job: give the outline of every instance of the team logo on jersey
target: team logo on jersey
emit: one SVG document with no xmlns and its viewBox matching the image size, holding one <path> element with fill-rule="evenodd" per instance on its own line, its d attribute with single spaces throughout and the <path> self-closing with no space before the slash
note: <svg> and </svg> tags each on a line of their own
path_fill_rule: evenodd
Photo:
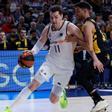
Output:
<svg viewBox="0 0 112 112">
<path fill-rule="evenodd" d="M 61 85 L 61 83 L 59 82 L 56 84 Z"/>
<path fill-rule="evenodd" d="M 60 33 L 59 36 L 62 37 L 63 35 L 63 33 Z"/>
</svg>

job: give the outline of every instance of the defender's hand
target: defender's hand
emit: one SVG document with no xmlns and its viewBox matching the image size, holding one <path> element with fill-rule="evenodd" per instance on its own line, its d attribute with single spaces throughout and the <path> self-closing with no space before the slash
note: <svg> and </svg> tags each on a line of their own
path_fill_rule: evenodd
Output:
<svg viewBox="0 0 112 112">
<path fill-rule="evenodd" d="M 104 65 L 98 60 L 97 60 L 93 62 L 94 69 L 98 69 L 99 72 L 103 72 L 104 70 Z"/>
</svg>

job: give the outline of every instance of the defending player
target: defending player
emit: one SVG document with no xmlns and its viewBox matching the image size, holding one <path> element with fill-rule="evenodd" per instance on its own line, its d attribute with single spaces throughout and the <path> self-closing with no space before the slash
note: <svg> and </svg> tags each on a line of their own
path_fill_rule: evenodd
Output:
<svg viewBox="0 0 112 112">
<path fill-rule="evenodd" d="M 95 26 L 95 23 L 93 19 L 92 20 L 90 16 L 92 8 L 91 5 L 86 2 L 80 2 L 76 4 L 75 3 L 74 9 L 75 7 L 75 14 L 78 20 L 81 20 L 79 21 L 83 22 L 82 29 L 83 34 L 87 43 L 91 52 L 95 51 L 95 53 L 100 61 L 105 65 L 107 62 L 107 54 L 106 47 L 103 46 L 103 43 L 101 43 L 101 39 L 103 38 L 101 32 L 98 28 L 98 27 Z M 94 88 L 92 83 L 91 82 L 91 81 L 94 76 L 96 72 L 96 70 L 98 74 L 98 71 L 95 69 L 93 68 L 95 68 L 92 63 L 91 57 L 90 58 L 82 61 L 81 66 L 82 64 L 82 68 L 78 75 L 76 76 L 79 83 L 81 85 L 85 88 L 88 93 L 93 100 L 94 102 L 94 106 L 91 111 L 92 112 L 98 112 L 102 110 L 105 110 L 108 105 L 108 104 L 99 94 L 95 88 Z M 88 67 L 88 68 L 86 67 L 87 65 Z M 99 41 L 100 39 L 100 43 Z M 90 59 L 91 61 L 89 61 Z M 100 47 L 101 46 L 103 47 Z"/>
</svg>

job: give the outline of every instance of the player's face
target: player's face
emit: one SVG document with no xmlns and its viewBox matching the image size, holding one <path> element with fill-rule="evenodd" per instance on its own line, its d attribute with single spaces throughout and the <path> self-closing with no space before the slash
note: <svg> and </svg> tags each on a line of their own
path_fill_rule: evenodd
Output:
<svg viewBox="0 0 112 112">
<path fill-rule="evenodd" d="M 75 10 L 75 14 L 77 19 L 80 20 L 84 19 L 84 10 L 78 7 L 76 7 Z"/>
<path fill-rule="evenodd" d="M 63 14 L 60 14 L 57 10 L 56 12 L 50 12 L 50 20 L 53 26 L 53 27 L 57 27 L 61 24 L 59 23 L 62 22 L 63 16 Z"/>
</svg>

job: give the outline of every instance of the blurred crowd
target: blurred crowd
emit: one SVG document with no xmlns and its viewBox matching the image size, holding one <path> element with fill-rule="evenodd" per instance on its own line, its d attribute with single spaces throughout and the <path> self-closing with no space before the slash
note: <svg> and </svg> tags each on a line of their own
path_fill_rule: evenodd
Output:
<svg viewBox="0 0 112 112">
<path fill-rule="evenodd" d="M 49 7 L 53 5 L 54 4 L 61 4 L 65 12 L 64 14 L 64 18 L 74 23 L 75 25 L 77 22 L 75 15 L 73 4 L 80 1 L 88 1 L 93 7 L 93 11 L 92 15 L 96 20 L 97 24 L 101 27 L 102 31 L 106 34 L 109 40 L 112 34 L 112 33 L 110 33 L 112 29 L 112 13 L 111 15 L 112 9 L 112 5 L 111 0 L 110 1 L 108 0 L 0 0 L 0 50 L 22 50 L 31 49 L 36 42 L 38 40 L 43 29 L 49 22 Z M 44 49 L 48 49 L 49 48 L 48 46 L 49 42 L 48 40 L 44 48 Z M 80 24 L 78 24 L 80 28 Z"/>
<path fill-rule="evenodd" d="M 54 4 L 61 4 L 65 12 L 64 13 L 64 19 L 71 21 L 79 27 L 81 27 L 81 25 L 76 19 L 74 9 L 74 4 L 80 1 L 86 1 L 90 3 L 93 7 L 92 17 L 95 19 L 97 24 L 101 29 L 104 34 L 107 38 L 107 42 L 110 47 L 110 51 L 109 56 L 110 54 L 111 72 L 112 70 L 112 1 L 110 0 L 0 0 L 0 50 L 30 50 L 34 45 L 39 38 L 41 33 L 45 26 L 46 25 L 48 24 L 50 20 L 49 15 L 49 7 L 53 5 Z M 49 40 L 48 40 L 45 45 L 43 49 L 48 50 L 49 48 Z M 112 87 L 112 83 L 111 81 L 111 85 Z M 110 73 L 111 75 L 112 73 L 112 72 Z"/>
</svg>

